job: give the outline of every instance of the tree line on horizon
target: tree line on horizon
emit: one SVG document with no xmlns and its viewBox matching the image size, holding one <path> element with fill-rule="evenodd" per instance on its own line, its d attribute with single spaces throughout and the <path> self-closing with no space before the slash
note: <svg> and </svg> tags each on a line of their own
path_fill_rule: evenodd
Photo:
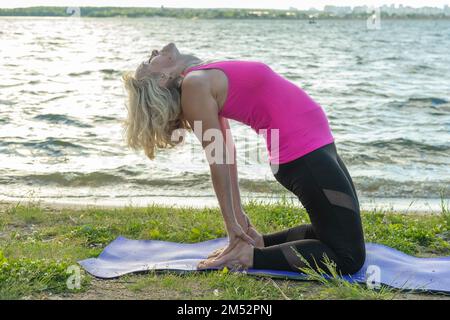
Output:
<svg viewBox="0 0 450 320">
<path fill-rule="evenodd" d="M 197 18 L 202 19 L 301 19 L 311 19 L 311 13 L 307 11 L 293 10 L 263 9 L 215 9 L 173 8 L 151 8 L 131 7 L 127 8 L 123 7 L 80 7 L 80 15 L 83 17 L 127 17 L 131 18 L 144 17 L 161 17 L 184 18 L 193 19 Z M 73 14 L 67 7 L 31 7 L 27 8 L 0 8 L 0 16 L 34 16 L 57 17 L 67 17 Z M 359 13 L 357 14 L 353 13 L 338 17 L 330 13 L 321 11 L 314 13 L 314 18 L 321 19 L 366 19 L 370 14 Z M 401 15 L 391 14 L 391 15 L 381 12 L 381 18 L 429 18 L 431 16 L 415 14 Z M 440 16 L 433 15 L 432 18 L 450 18 L 444 15 Z"/>
</svg>

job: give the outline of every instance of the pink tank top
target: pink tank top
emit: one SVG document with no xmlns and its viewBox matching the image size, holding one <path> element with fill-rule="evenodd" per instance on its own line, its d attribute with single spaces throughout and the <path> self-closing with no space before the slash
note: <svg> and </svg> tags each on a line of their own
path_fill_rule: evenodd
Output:
<svg viewBox="0 0 450 320">
<path fill-rule="evenodd" d="M 334 141 L 332 133 L 326 116 L 322 108 L 299 87 L 272 70 L 269 66 L 261 62 L 254 61 L 224 60 L 187 68 L 184 75 L 193 70 L 208 69 L 218 69 L 224 72 L 228 79 L 228 90 L 227 97 L 219 116 L 238 121 L 249 126 L 258 134 L 262 134 L 266 141 L 270 164 L 281 164 L 289 162 Z"/>
</svg>

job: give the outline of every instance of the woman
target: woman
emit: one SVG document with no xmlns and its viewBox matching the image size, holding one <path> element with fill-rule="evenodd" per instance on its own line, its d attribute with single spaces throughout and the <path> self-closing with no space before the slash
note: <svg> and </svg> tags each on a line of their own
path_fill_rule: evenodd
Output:
<svg viewBox="0 0 450 320">
<path fill-rule="evenodd" d="M 325 256 L 336 264 L 337 270 L 343 274 L 355 274 L 362 266 L 365 259 L 365 247 L 357 194 L 348 171 L 337 152 L 327 118 L 321 107 L 316 103 L 301 89 L 260 62 L 235 60 L 206 63 L 192 55 L 181 54 L 174 43 L 170 43 L 160 50 L 153 50 L 151 57 L 139 65 L 135 72 L 124 74 L 124 82 L 129 95 L 126 128 L 128 145 L 135 149 L 143 148 L 149 158 L 154 159 L 156 149 L 176 146 L 180 141 L 173 138 L 173 133 L 179 129 L 192 129 L 199 139 L 206 153 L 212 140 L 207 130 L 215 130 L 221 133 L 214 141 L 216 150 L 224 150 L 225 155 L 220 154 L 220 161 L 209 161 L 212 180 L 229 237 L 229 245 L 213 253 L 198 265 L 198 269 L 229 267 L 296 271 L 305 266 L 305 260 L 311 266 L 329 272 L 324 264 Z M 253 226 L 242 208 L 239 191 L 235 151 L 227 119 L 233 119 L 248 125 L 255 131 L 265 130 L 272 171 L 277 181 L 297 196 L 309 214 L 311 224 L 302 225 L 275 233 L 262 235 Z"/>
</svg>

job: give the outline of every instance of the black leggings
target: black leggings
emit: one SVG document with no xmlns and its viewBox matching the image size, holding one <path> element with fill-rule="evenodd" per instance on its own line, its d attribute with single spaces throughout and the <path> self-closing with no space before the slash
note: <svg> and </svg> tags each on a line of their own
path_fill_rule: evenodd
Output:
<svg viewBox="0 0 450 320">
<path fill-rule="evenodd" d="M 264 248 L 254 248 L 253 268 L 292 271 L 300 272 L 298 268 L 306 266 L 298 256 L 297 253 L 304 257 L 313 268 L 317 270 L 317 266 L 329 274 L 329 271 L 323 263 L 324 254 L 336 264 L 338 273 L 347 274 L 353 274 L 361 268 L 365 260 L 365 247 L 357 194 L 350 176 L 336 149 L 335 144 L 331 143 L 313 151 L 299 158 L 284 164 L 270 165 L 277 181 L 297 196 L 308 213 L 311 224 L 299 226 L 275 233 L 263 235 Z"/>
</svg>

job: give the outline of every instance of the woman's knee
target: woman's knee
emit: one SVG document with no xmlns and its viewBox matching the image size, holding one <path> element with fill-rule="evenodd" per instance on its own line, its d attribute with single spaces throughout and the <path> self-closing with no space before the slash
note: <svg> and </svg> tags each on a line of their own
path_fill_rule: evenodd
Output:
<svg viewBox="0 0 450 320">
<path fill-rule="evenodd" d="M 361 245 L 356 248 L 352 248 L 352 250 L 348 252 L 344 255 L 339 255 L 339 269 L 340 273 L 345 274 L 354 274 L 360 270 L 363 266 L 365 262 L 366 256 L 365 245 Z"/>
</svg>

